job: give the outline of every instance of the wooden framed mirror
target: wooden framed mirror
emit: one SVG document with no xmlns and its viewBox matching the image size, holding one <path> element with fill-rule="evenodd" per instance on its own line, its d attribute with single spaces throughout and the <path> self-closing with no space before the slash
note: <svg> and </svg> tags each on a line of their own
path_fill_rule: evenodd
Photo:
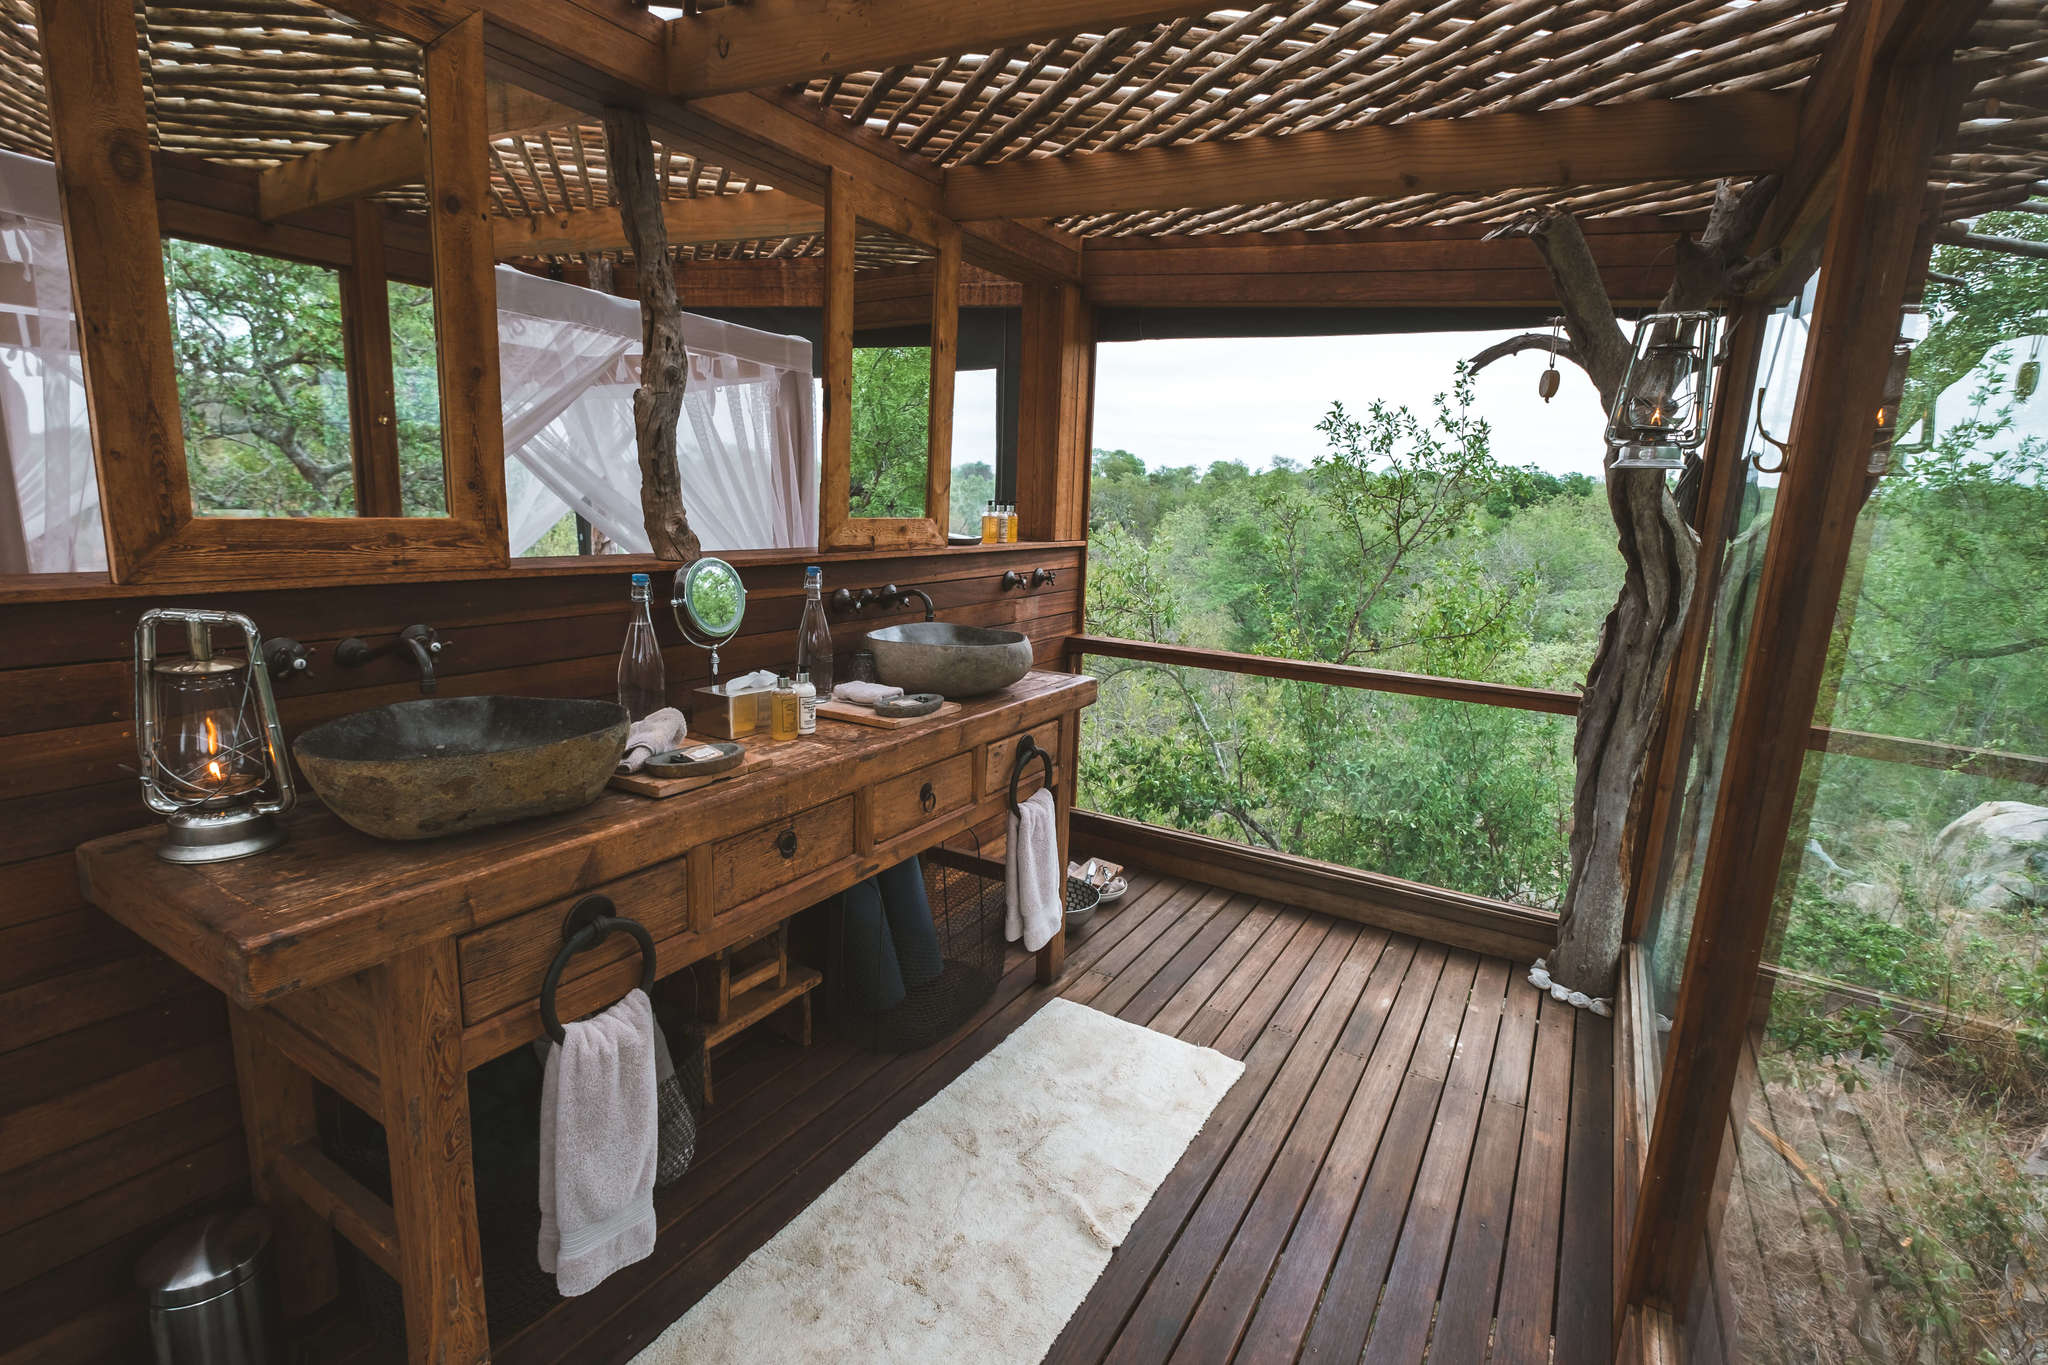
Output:
<svg viewBox="0 0 2048 1365">
<path fill-rule="evenodd" d="M 892 549 L 945 546 L 948 534 L 952 441 L 951 423 L 958 326 L 960 234 L 956 224 L 835 172 L 828 187 L 825 254 L 824 347 L 825 403 L 819 512 L 819 540 L 823 548 Z"/>
<path fill-rule="evenodd" d="M 80 335 L 111 576 L 116 582 L 181 583 L 254 576 L 285 581 L 392 571 L 419 573 L 497 567 L 508 562 L 487 153 L 483 21 L 473 15 L 422 46 L 363 30 L 391 66 L 411 64 L 421 109 L 366 118 L 358 136 L 281 158 L 263 171 L 235 164 L 233 151 L 159 146 L 136 62 L 136 9 L 125 0 L 41 0 L 42 36 L 57 168 Z M 280 326 L 296 334 L 285 346 L 269 334 Z"/>
</svg>

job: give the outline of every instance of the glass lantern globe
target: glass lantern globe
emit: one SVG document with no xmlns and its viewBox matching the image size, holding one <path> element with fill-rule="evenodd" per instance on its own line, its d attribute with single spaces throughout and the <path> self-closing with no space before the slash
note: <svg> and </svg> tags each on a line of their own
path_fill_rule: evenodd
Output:
<svg viewBox="0 0 2048 1365">
<path fill-rule="evenodd" d="M 1709 311 L 1647 315 L 1637 323 L 1629 364 L 1609 418 L 1605 439 L 1614 450 L 1609 469 L 1682 469 L 1686 455 L 1703 445 L 1711 399 L 1717 317 Z"/>
<path fill-rule="evenodd" d="M 250 669 L 244 659 L 187 658 L 157 662 L 153 675 L 159 729 L 151 757 L 153 777 L 167 796 L 203 806 L 221 807 L 232 798 L 261 788 L 270 776 L 260 724 L 252 718 Z"/>
</svg>

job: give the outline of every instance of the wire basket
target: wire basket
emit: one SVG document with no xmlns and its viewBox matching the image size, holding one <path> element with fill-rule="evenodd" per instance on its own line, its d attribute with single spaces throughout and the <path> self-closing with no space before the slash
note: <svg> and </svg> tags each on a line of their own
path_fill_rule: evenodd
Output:
<svg viewBox="0 0 2048 1365">
<path fill-rule="evenodd" d="M 972 854 L 938 847 L 826 903 L 824 998 L 827 1015 L 838 1033 L 867 1050 L 898 1053 L 919 1050 L 952 1035 L 991 998 L 1004 967 L 1004 888 L 1000 866 Z M 871 887 L 888 893 L 886 908 L 876 914 L 863 904 Z M 929 939 L 925 938 L 913 888 L 921 888 L 929 913 Z"/>
</svg>

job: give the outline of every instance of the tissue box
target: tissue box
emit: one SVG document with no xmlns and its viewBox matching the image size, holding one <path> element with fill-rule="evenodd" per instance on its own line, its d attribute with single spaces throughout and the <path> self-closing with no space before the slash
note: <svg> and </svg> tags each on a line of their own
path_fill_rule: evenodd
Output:
<svg viewBox="0 0 2048 1365">
<path fill-rule="evenodd" d="M 695 688 L 690 715 L 691 733 L 730 739 L 738 739 L 770 729 L 770 691 L 764 690 L 729 696 L 717 686 Z"/>
</svg>

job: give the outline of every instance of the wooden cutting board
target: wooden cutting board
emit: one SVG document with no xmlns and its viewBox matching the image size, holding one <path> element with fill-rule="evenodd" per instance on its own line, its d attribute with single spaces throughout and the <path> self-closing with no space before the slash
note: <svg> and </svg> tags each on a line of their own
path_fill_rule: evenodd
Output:
<svg viewBox="0 0 2048 1365">
<path fill-rule="evenodd" d="M 817 713 L 820 717 L 877 728 L 894 729 L 925 724 L 957 713 L 962 709 L 959 702 L 944 701 L 935 711 L 916 717 L 882 717 L 870 707 L 839 701 L 829 701 L 818 704 Z"/>
<path fill-rule="evenodd" d="M 773 761 L 772 756 L 750 750 L 740 764 L 719 773 L 681 778 L 661 778 L 638 774 L 614 774 L 609 781 L 613 789 L 657 799 L 672 797 L 770 766 Z"/>
</svg>

